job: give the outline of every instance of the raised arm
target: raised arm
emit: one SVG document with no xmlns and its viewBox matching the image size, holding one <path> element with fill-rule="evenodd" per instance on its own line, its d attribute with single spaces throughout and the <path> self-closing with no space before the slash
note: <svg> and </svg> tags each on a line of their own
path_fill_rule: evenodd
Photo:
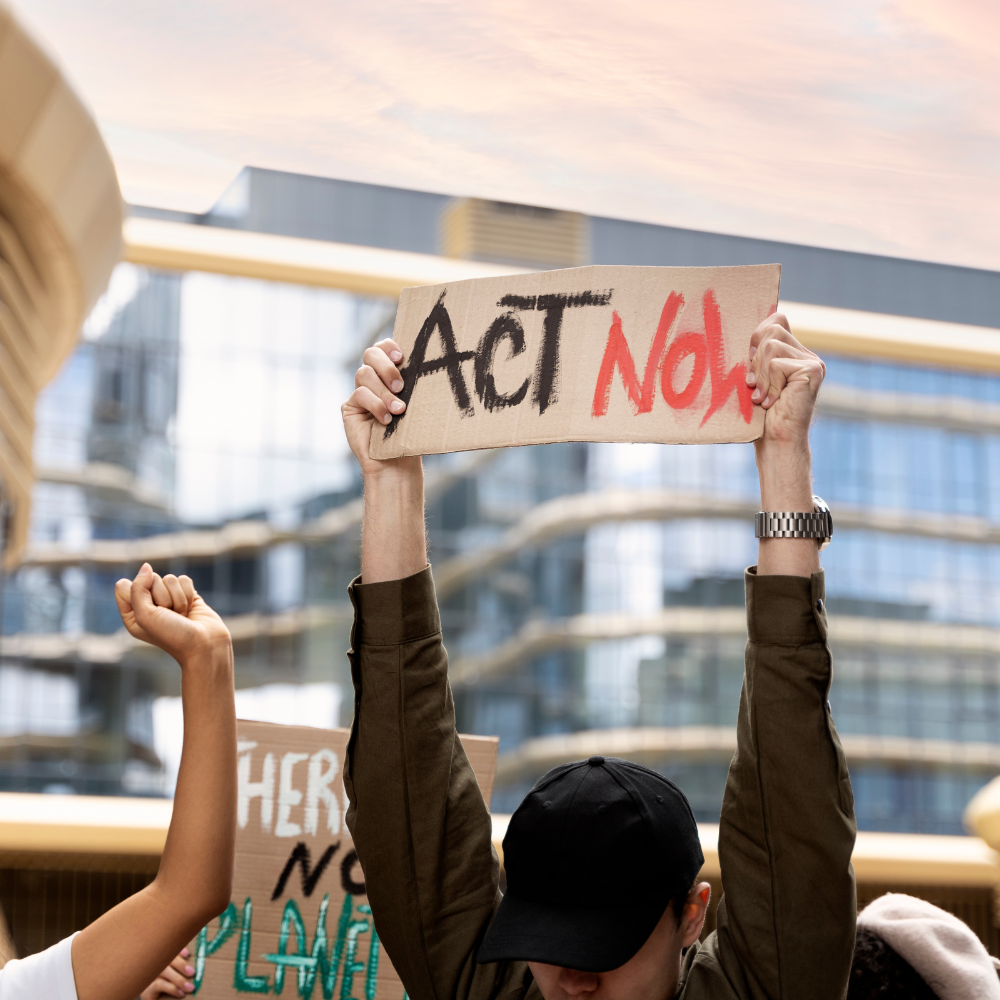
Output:
<svg viewBox="0 0 1000 1000">
<path fill-rule="evenodd" d="M 365 585 L 404 578 L 422 571 L 427 565 L 424 517 L 423 473 L 420 457 L 376 462 L 369 455 L 369 443 L 374 423 L 389 424 L 393 414 L 403 413 L 406 404 L 394 395 L 404 386 L 397 364 L 402 361 L 402 353 L 393 340 L 385 340 L 366 350 L 363 365 L 357 370 L 355 391 L 342 406 L 342 416 L 348 442 L 361 467 L 364 486 L 364 510 L 362 532 L 361 582 Z"/>
<path fill-rule="evenodd" d="M 189 578 L 169 576 L 161 580 L 146 563 L 133 582 L 121 579 L 116 588 L 116 599 L 128 632 L 169 652 L 180 663 L 184 720 L 182 755 L 169 830 L 157 876 L 151 884 L 109 911 L 82 931 L 72 942 L 72 965 L 79 1000 L 135 1000 L 201 928 L 229 905 L 235 844 L 236 802 L 236 730 L 233 685 L 233 657 L 229 633 L 222 621 L 196 593 Z"/>
<path fill-rule="evenodd" d="M 436 599 L 424 542 L 423 480 L 419 458 L 375 463 L 367 454 L 373 421 L 387 422 L 389 414 L 403 411 L 392 390 L 403 386 L 396 366 L 403 358 L 395 342 L 386 341 L 368 350 L 356 378 L 357 389 L 343 408 L 346 434 L 363 471 L 365 494 L 361 578 L 350 586 L 356 614 L 350 653 L 355 691 L 355 713 L 344 778 L 351 806 L 346 817 L 366 879 L 366 887 L 379 937 L 412 1000 L 452 1000 L 490 995 L 510 968 L 475 964 L 475 954 L 498 900 L 498 862 L 492 847 L 490 815 L 458 737 Z"/>
<path fill-rule="evenodd" d="M 741 995 L 761 1000 L 783 997 L 841 1000 L 846 989 L 854 943 L 855 889 L 851 858 L 855 837 L 852 795 L 845 758 L 831 718 L 828 699 L 831 676 L 823 575 L 819 567 L 818 543 L 811 539 L 762 539 L 757 568 L 747 573 L 748 638 L 745 674 L 738 719 L 738 747 L 727 782 L 720 828 L 720 856 L 725 892 L 720 908 L 716 946 L 725 974 Z M 813 510 L 808 432 L 816 397 L 825 370 L 823 362 L 794 339 L 783 316 L 773 316 L 754 334 L 753 374 L 756 398 L 767 410 L 764 435 L 756 444 L 763 510 L 803 512 Z"/>
</svg>

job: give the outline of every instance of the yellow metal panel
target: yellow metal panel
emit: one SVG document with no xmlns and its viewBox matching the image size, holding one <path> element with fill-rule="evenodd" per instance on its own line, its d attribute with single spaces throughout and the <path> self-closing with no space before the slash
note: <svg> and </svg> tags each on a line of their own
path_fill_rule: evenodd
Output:
<svg viewBox="0 0 1000 1000">
<path fill-rule="evenodd" d="M 981 839 L 974 837 L 859 832 L 852 859 L 858 883 L 893 883 L 901 889 L 908 885 L 937 885 L 961 887 L 993 887 L 1000 883 L 1000 857 Z M 706 862 L 699 876 L 710 880 L 722 877 L 718 849 L 719 825 L 702 823 L 697 825 Z M 493 843 L 503 864 L 502 842 L 510 816 L 493 815 Z"/>
<path fill-rule="evenodd" d="M 122 257 L 123 245 L 121 220 L 123 216 L 124 207 L 110 155 L 105 151 L 107 171 L 99 202 L 94 205 L 90 216 L 77 238 L 74 248 L 79 255 L 87 255 L 91 265 L 90 269 L 82 274 L 84 302 L 94 303 L 106 286 L 108 276 Z"/>
<path fill-rule="evenodd" d="M 852 860 L 858 882 L 887 882 L 905 884 L 991 887 L 1000 883 L 1000 856 L 978 837 L 945 836 L 867 832 L 859 832 Z"/>
<path fill-rule="evenodd" d="M 578 213 L 520 205 L 475 198 L 454 200 L 445 211 L 442 220 L 442 239 L 445 255 L 473 259 L 498 259 L 540 266 L 572 267 L 585 264 L 587 255 L 587 219 Z"/>
<path fill-rule="evenodd" d="M 55 796 L 0 792 L 0 850 L 63 853 L 130 854 L 135 856 L 162 852 L 173 804 L 168 800 L 87 796 Z M 968 837 L 871 833 L 861 832 L 852 858 L 859 882 L 893 882 L 899 884 L 970 886 L 992 886 L 1000 882 L 1000 858 L 980 838 Z M 719 878 L 718 825 L 698 824 L 706 862 L 702 876 Z M 502 841 L 510 816 L 493 815 L 493 840 L 502 861 Z"/>
<path fill-rule="evenodd" d="M 138 854 L 161 853 L 173 807 L 169 800 L 89 796 L 55 796 L 0 792 L 0 850 Z"/>
<path fill-rule="evenodd" d="M 207 226 L 197 226 L 132 217 L 126 220 L 123 231 L 125 243 L 124 259 L 132 263 L 171 270 L 202 271 L 347 290 L 360 294 L 394 297 L 405 287 L 509 273 L 523 273 L 524 269 L 413 253 L 271 235 Z"/>
<path fill-rule="evenodd" d="M 802 342 L 818 353 L 829 352 L 931 364 L 948 368 L 962 368 L 1000 371 L 1000 329 L 827 307 L 783 301 L 779 307 L 788 317 L 792 329 Z"/>
<path fill-rule="evenodd" d="M 397 296 L 403 287 L 509 273 L 522 273 L 524 268 L 405 252 L 130 217 L 124 225 L 125 259 L 136 264 L 174 270 L 198 270 L 267 280 L 344 289 L 360 294 Z M 944 367 L 1000 371 L 1000 329 L 896 316 L 784 301 L 781 305 L 797 335 L 809 346 L 818 351 L 928 363 Z M 448 237 L 455 251 L 468 253 L 472 238 L 464 230 L 464 215 L 473 210 L 462 203 L 454 209 L 455 233 Z"/>
<path fill-rule="evenodd" d="M 95 131 L 88 131 L 82 138 L 73 161 L 73 169 L 63 177 L 59 187 L 52 192 L 52 205 L 63 221 L 65 235 L 71 244 L 77 245 L 107 196 L 109 189 L 118 190 L 108 152 L 99 133 Z M 111 221 L 120 214 L 121 208 L 119 204 L 111 214 Z"/>
<path fill-rule="evenodd" d="M 37 349 L 45 350 L 46 342 L 46 332 L 43 328 L 36 311 L 35 304 L 29 300 L 25 288 L 12 267 L 7 261 L 0 260 L 0 299 L 10 310 L 17 321 L 19 328 L 27 334 L 31 344 Z"/>
<path fill-rule="evenodd" d="M 19 456 L 22 462 L 29 470 L 32 466 L 32 451 L 33 421 L 26 421 L 0 383 L 0 434 Z"/>
<path fill-rule="evenodd" d="M 1000 778 L 996 778 L 977 792 L 966 808 L 964 818 L 966 828 L 973 831 L 995 848 L 1000 848 Z"/>
<path fill-rule="evenodd" d="M 7 347 L 6 338 L 7 332 L 1 315 L 0 317 L 0 383 L 6 390 L 9 397 L 17 407 L 22 419 L 33 423 L 34 415 L 34 392 L 28 376 Z"/>
<path fill-rule="evenodd" d="M 15 367 L 15 378 L 21 379 L 26 394 L 30 394 L 32 401 L 32 413 L 34 394 L 40 386 L 39 377 L 39 358 L 36 350 L 13 313 L 4 302 L 0 299 L 0 342 L 8 353 Z"/>
<path fill-rule="evenodd" d="M 54 209 L 67 179 L 78 171 L 80 158 L 95 132 L 91 120 L 64 81 L 60 79 L 50 92 L 44 105 L 35 119 L 16 157 L 18 169 L 25 177 L 30 177 L 34 192 L 50 210 Z"/>
<path fill-rule="evenodd" d="M 58 78 L 56 69 L 33 44 L 7 11 L 0 9 L 0 23 L 3 33 L 0 43 L 0 94 L 4 95 L 0 105 L 0 162 L 5 162 L 15 157 L 34 120 L 47 99 Z"/>
<path fill-rule="evenodd" d="M 122 208 L 115 170 L 92 118 L 48 57 L 5 8 L 0 7 L 0 210 L 0 359 L 5 369 L 0 381 L 14 406 L 5 406 L 0 421 L 0 465 L 4 497 L 14 505 L 11 531 L 5 538 L 4 563 L 8 566 L 15 562 L 26 541 L 31 490 L 30 431 L 35 392 L 53 375 L 71 348 L 84 315 L 105 285 L 121 246 Z"/>
</svg>

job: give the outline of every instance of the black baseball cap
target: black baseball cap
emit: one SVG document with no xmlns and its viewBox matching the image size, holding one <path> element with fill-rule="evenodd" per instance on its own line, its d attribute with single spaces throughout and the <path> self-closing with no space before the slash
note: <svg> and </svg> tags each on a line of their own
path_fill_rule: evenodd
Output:
<svg viewBox="0 0 1000 1000">
<path fill-rule="evenodd" d="M 704 861 L 694 817 L 686 797 L 671 781 L 646 767 L 621 759 L 593 756 L 587 760 L 559 766 L 543 775 L 512 816 L 503 843 L 507 890 L 479 950 L 476 961 L 483 963 L 512 959 L 534 961 L 590 972 L 605 972 L 619 967 L 633 957 L 647 940 L 672 899 L 687 894 Z"/>
</svg>

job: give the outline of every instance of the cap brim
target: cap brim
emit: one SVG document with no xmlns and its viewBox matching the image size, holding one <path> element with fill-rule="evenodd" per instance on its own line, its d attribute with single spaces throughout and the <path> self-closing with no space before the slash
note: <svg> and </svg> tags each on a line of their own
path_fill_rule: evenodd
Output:
<svg viewBox="0 0 1000 1000">
<path fill-rule="evenodd" d="M 628 903 L 611 908 L 540 903 L 513 896 L 509 892 L 504 896 L 480 948 L 475 961 L 485 963 L 507 960 L 533 961 L 588 972 L 608 972 L 624 964 L 636 954 L 652 933 L 668 904 Z"/>
</svg>

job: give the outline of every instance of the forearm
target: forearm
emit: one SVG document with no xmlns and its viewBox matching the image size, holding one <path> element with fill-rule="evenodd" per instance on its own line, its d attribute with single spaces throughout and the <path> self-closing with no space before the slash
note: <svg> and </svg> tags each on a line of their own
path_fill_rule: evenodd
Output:
<svg viewBox="0 0 1000 1000">
<path fill-rule="evenodd" d="M 813 510 L 811 460 L 808 438 L 792 441 L 769 440 L 759 439 L 755 446 L 761 493 L 761 509 L 767 511 L 789 511 L 804 512 Z M 759 540 L 757 572 L 758 576 L 783 575 L 808 577 L 820 569 L 819 546 L 814 539 L 771 538 Z"/>
<path fill-rule="evenodd" d="M 236 730 L 233 684 L 233 653 L 228 641 L 182 667 L 182 699 L 185 722 L 181 764 L 175 793 L 173 815 L 157 878 L 159 889 L 180 907 L 186 905 L 220 911 L 229 903 L 236 820 Z"/>
<path fill-rule="evenodd" d="M 185 723 L 182 760 L 174 801 L 173 815 L 156 880 L 150 886 L 121 903 L 85 929 L 73 943 L 73 963 L 79 1000 L 134 1000 L 206 922 L 225 908 L 230 898 L 236 823 L 236 743 L 232 651 L 227 637 L 225 642 L 182 665 L 182 694 Z M 122 941 L 130 943 L 123 952 Z"/>
<path fill-rule="evenodd" d="M 364 485 L 364 510 L 362 532 L 361 576 L 364 584 L 376 583 L 407 578 L 427 567 L 424 515 L 423 471 L 420 458 L 396 460 L 377 472 L 366 475 Z"/>
</svg>

